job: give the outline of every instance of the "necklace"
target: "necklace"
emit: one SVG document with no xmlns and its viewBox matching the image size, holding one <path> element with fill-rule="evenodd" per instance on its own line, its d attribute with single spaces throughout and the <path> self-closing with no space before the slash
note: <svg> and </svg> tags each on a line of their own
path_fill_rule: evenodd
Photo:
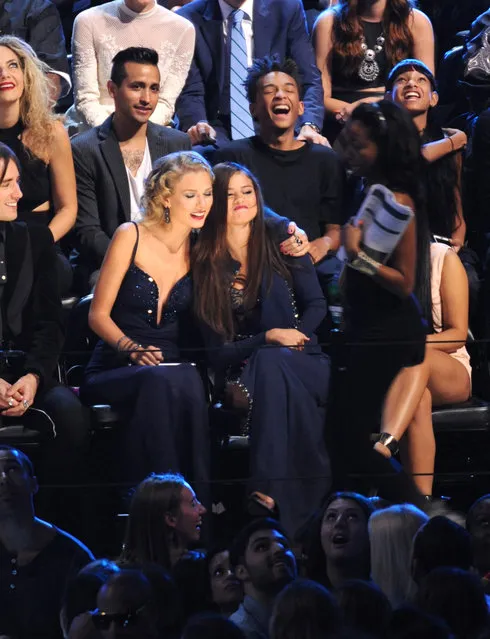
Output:
<svg viewBox="0 0 490 639">
<path fill-rule="evenodd" d="M 361 63 L 358 72 L 359 77 L 366 82 L 373 82 L 378 76 L 380 71 L 378 63 L 376 61 L 376 55 L 382 51 L 385 41 L 385 36 L 382 34 L 376 38 L 376 43 L 373 49 L 368 48 L 364 36 L 362 36 L 361 47 L 364 54 L 364 58 Z"/>
</svg>

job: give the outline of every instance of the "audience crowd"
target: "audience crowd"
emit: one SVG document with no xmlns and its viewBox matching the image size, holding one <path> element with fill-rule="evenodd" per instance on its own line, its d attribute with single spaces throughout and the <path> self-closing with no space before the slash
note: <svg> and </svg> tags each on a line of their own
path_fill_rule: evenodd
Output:
<svg viewBox="0 0 490 639">
<path fill-rule="evenodd" d="M 413 0 L 284 0 L 100 1 L 0 0 L 0 637 L 11 639 L 130 637 L 152 639 L 239 637 L 250 639 L 430 638 L 479 639 L 490 637 L 490 495 L 484 495 L 469 508 L 466 521 L 437 496 L 433 408 L 463 403 L 490 390 L 479 386 L 473 371 L 483 366 L 466 347 L 469 336 L 490 337 L 490 227 L 487 220 L 490 144 L 490 9 L 479 4 L 454 42 L 429 1 L 420 10 Z M 119 555 L 97 559 L 81 541 L 35 514 L 35 496 L 43 482 L 75 484 L 105 470 L 94 456 L 93 405 L 115 412 L 119 425 L 110 449 L 117 481 L 135 484 Z M 222 530 L 215 520 L 216 440 L 247 446 L 246 501 L 240 521 Z M 343 336 L 342 357 L 329 346 L 331 335 Z M 35 445 L 37 477 L 23 444 Z M 388 251 L 379 236 L 396 235 Z M 75 342 L 84 352 L 67 354 Z"/>
</svg>

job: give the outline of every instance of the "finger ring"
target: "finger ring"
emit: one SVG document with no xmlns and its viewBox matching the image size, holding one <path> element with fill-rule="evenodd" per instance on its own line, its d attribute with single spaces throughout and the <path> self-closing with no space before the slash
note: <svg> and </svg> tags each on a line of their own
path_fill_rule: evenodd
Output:
<svg viewBox="0 0 490 639">
<path fill-rule="evenodd" d="M 8 405 L 9 407 L 13 407 L 14 403 L 13 399 L 11 397 L 8 401 Z"/>
<path fill-rule="evenodd" d="M 29 408 L 29 401 L 27 400 L 23 400 L 23 405 L 26 410 Z"/>
<path fill-rule="evenodd" d="M 300 237 L 295 236 L 295 240 L 297 245 L 299 246 L 303 244 L 303 242 Z"/>
</svg>

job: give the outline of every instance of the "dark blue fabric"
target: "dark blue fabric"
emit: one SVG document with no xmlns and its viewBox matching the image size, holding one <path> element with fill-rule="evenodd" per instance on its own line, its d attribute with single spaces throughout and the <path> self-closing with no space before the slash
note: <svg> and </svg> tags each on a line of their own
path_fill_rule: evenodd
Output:
<svg viewBox="0 0 490 639">
<path fill-rule="evenodd" d="M 125 463 L 125 475 L 137 481 L 150 472 L 181 471 L 190 479 L 205 481 L 208 477 L 208 454 L 207 409 L 202 381 L 196 367 L 187 362 L 176 366 L 129 366 L 127 357 L 123 357 L 103 342 L 99 342 L 87 367 L 85 381 L 81 389 L 82 400 L 87 403 L 108 403 L 123 411 L 129 420 L 122 435 L 123 445 L 122 457 Z M 187 337 L 193 334 L 190 324 L 192 285 L 189 273 L 178 281 L 170 292 L 159 322 L 157 322 L 158 289 L 153 279 L 136 265 L 133 260 L 122 282 L 111 316 L 124 333 L 136 342 L 145 346 L 151 345 L 162 349 L 165 365 L 180 361 L 180 349 Z"/>
<path fill-rule="evenodd" d="M 298 531 L 321 502 L 330 487 L 330 463 L 325 443 L 326 406 L 330 375 L 330 359 L 321 352 L 314 332 L 325 316 L 326 306 L 314 268 L 308 256 L 290 261 L 291 285 L 278 275 L 274 275 L 269 287 L 269 278 L 265 275 L 256 309 L 250 313 L 249 336 L 239 340 L 226 342 L 208 327 L 203 326 L 203 334 L 218 383 L 238 380 L 247 390 L 251 400 L 249 419 L 251 439 L 251 471 L 250 490 L 260 490 L 272 496 L 279 504 L 282 522 L 290 535 Z M 309 336 L 311 340 L 304 352 L 266 344 L 266 331 L 275 328 L 296 328 Z"/>
<path fill-rule="evenodd" d="M 220 101 L 228 81 L 225 76 L 225 57 L 222 18 L 218 0 L 195 0 L 178 10 L 179 14 L 191 21 L 196 29 L 196 41 L 194 59 L 184 88 L 177 102 L 176 108 L 182 130 L 186 131 L 200 120 L 208 120 L 213 126 L 220 121 Z M 316 67 L 313 50 L 308 33 L 304 11 L 301 0 L 256 0 L 254 4 L 253 26 L 254 58 L 261 58 L 267 55 L 278 54 L 281 59 L 288 57 L 294 59 L 298 65 L 303 78 L 305 113 L 300 120 L 314 122 L 317 126 L 322 127 L 324 114 L 322 85 L 319 72 Z"/>
</svg>

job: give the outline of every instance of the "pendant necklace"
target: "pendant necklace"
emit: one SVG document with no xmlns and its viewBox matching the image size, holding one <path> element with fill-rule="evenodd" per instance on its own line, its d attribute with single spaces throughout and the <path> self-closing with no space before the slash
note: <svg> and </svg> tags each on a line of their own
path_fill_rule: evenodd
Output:
<svg viewBox="0 0 490 639">
<path fill-rule="evenodd" d="M 373 49 L 368 48 L 364 36 L 362 36 L 361 48 L 363 52 L 364 57 L 359 68 L 358 74 L 360 78 L 366 82 L 373 82 L 378 76 L 380 72 L 379 66 L 376 60 L 376 55 L 382 51 L 386 39 L 382 33 L 376 40 L 376 43 Z"/>
</svg>

